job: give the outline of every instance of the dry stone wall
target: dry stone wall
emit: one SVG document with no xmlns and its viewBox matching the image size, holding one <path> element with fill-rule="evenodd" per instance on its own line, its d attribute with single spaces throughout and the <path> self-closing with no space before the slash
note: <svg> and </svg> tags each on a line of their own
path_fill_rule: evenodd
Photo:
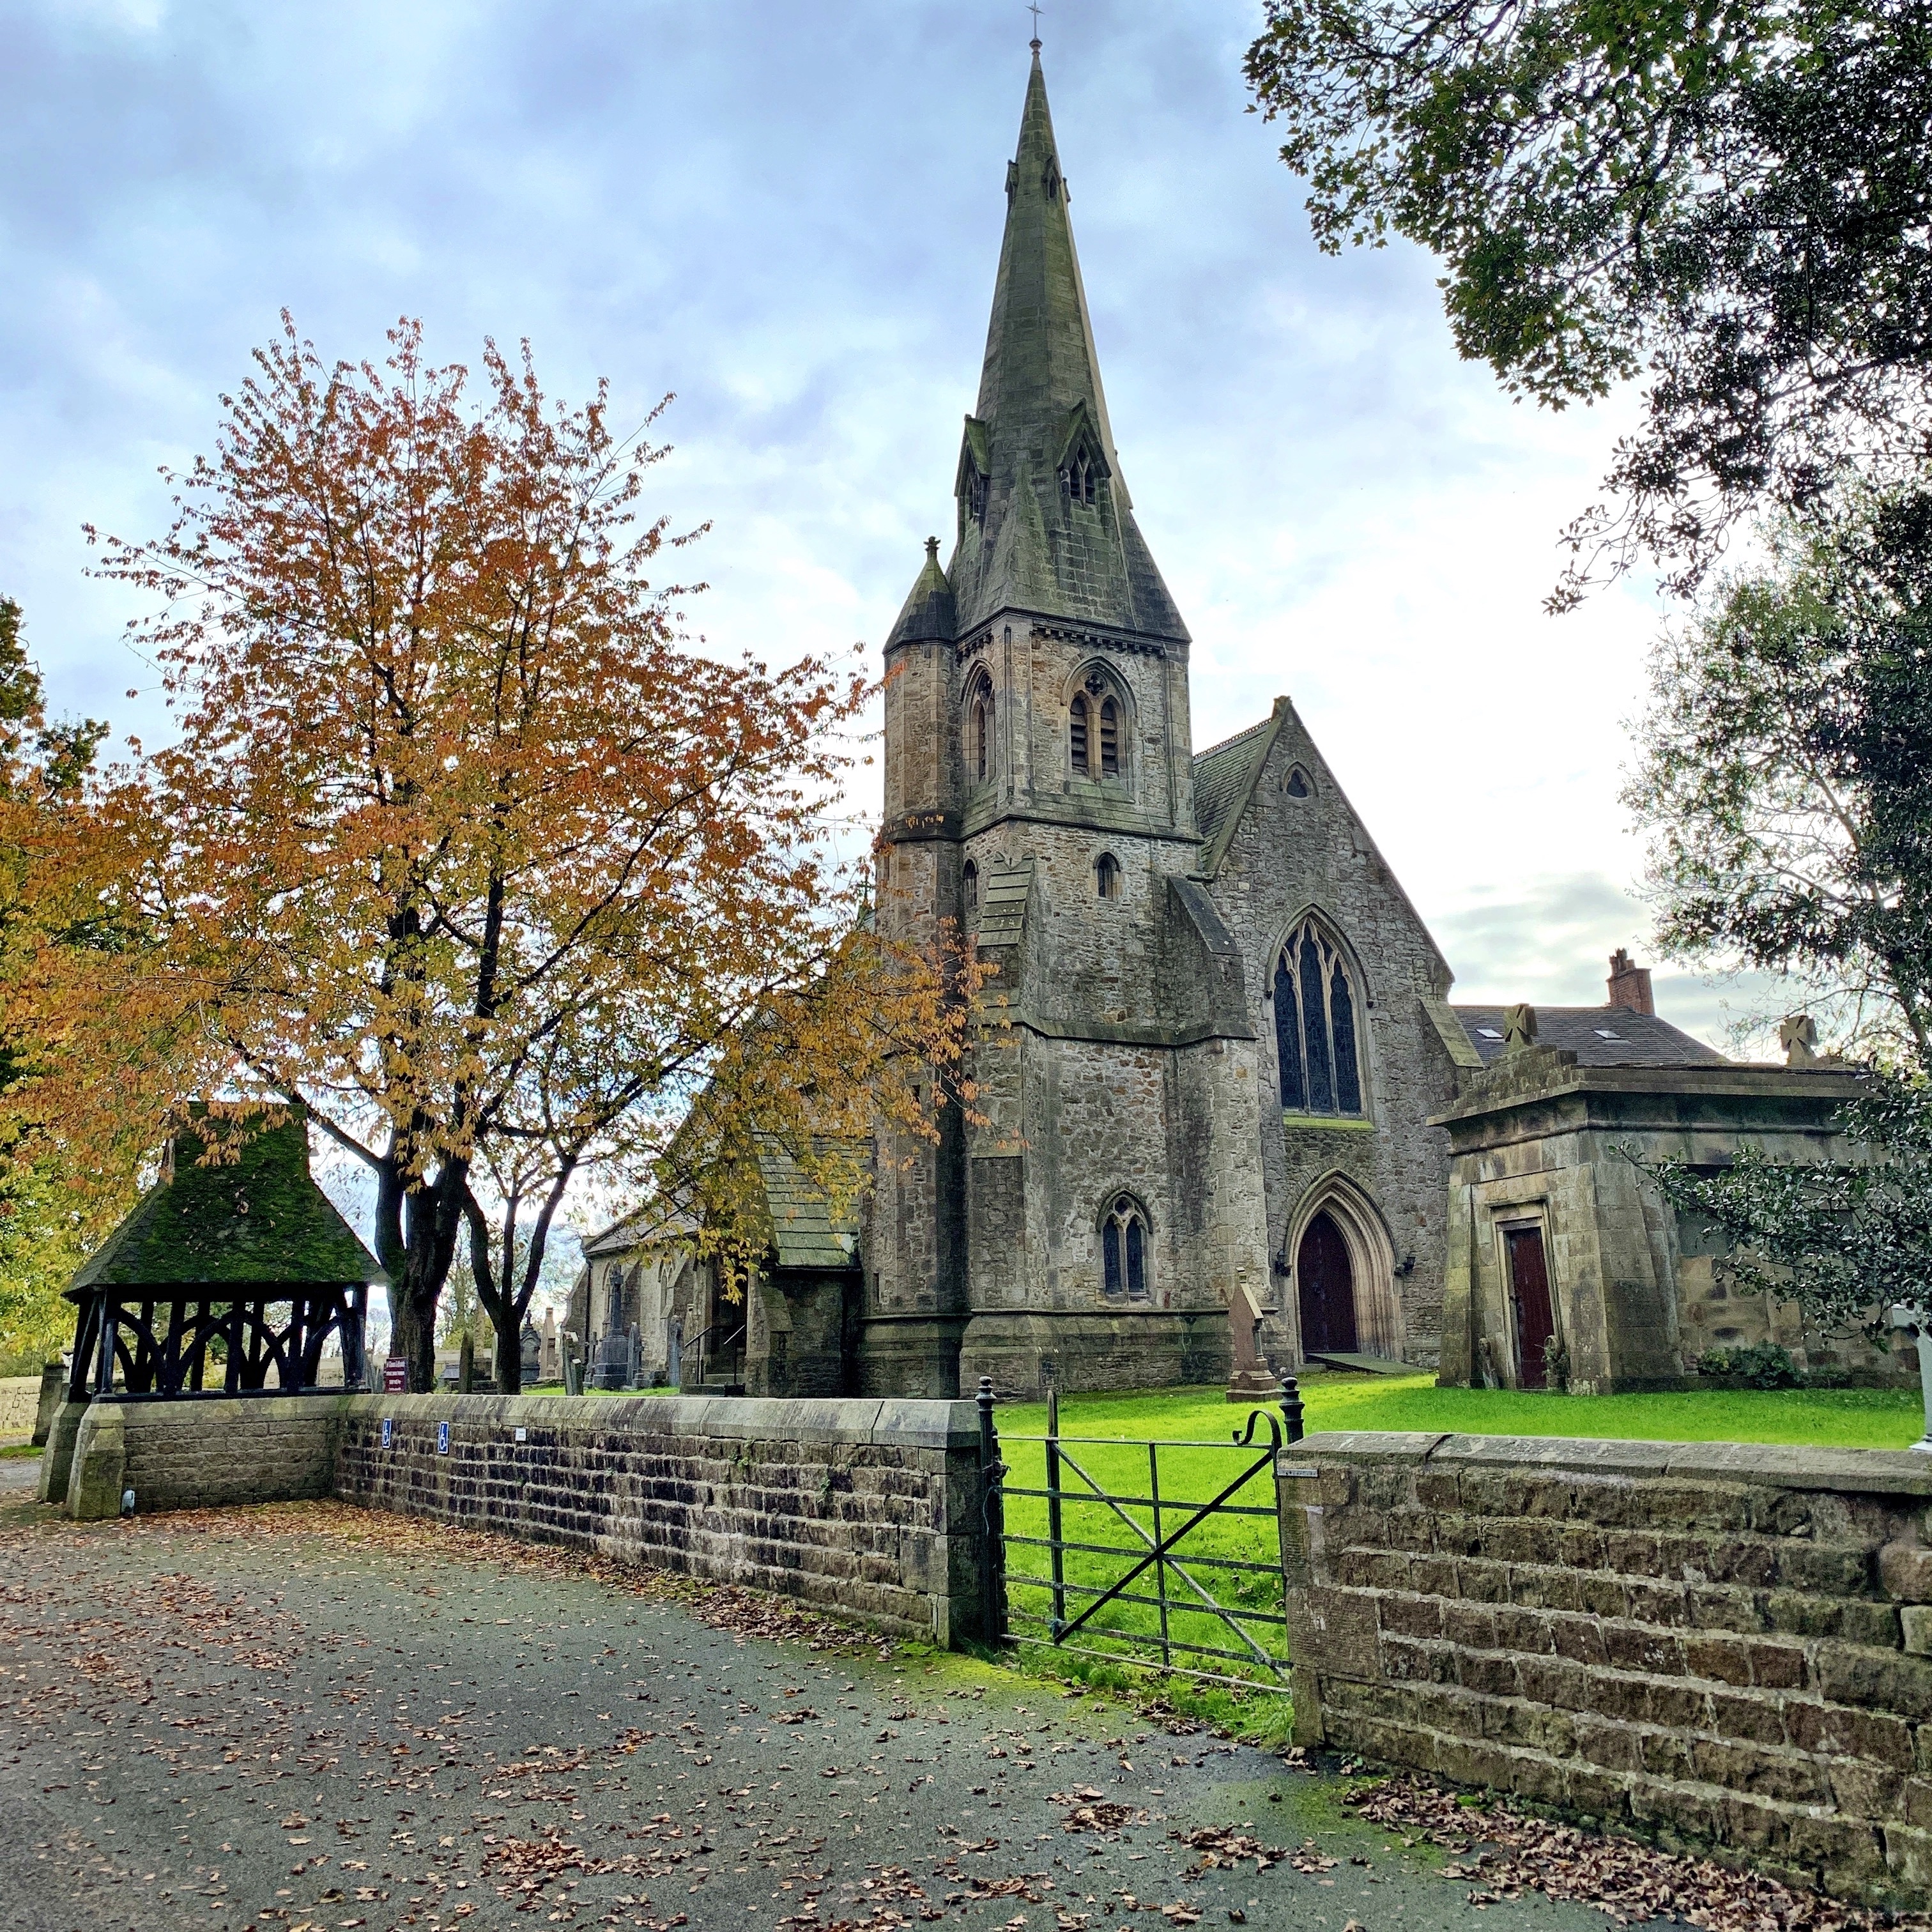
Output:
<svg viewBox="0 0 1932 1932">
<path fill-rule="evenodd" d="M 1762 1447 L 1366 1434 L 1313 1436 L 1282 1456 L 1280 1484 L 1298 1738 L 1430 1772 L 1684 1845 L 1725 1849 L 1841 1894 L 1923 1905 L 1932 1891 L 1932 1466 L 1916 1454 Z"/>
</svg>

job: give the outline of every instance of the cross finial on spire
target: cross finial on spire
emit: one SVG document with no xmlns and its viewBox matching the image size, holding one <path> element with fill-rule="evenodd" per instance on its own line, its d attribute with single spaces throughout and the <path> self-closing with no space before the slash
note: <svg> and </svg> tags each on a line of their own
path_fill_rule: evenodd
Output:
<svg viewBox="0 0 1932 1932">
<path fill-rule="evenodd" d="M 1034 16 L 1034 35 L 1030 43 L 1030 48 L 1036 52 L 1040 50 L 1042 44 L 1040 37 L 1040 17 L 1042 10 L 1035 0 L 1034 4 L 1030 4 L 1026 10 Z"/>
</svg>

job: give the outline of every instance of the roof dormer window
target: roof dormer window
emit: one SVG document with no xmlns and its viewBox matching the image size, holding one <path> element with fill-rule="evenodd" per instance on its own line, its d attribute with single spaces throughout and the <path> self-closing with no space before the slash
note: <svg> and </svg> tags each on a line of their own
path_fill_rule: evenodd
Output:
<svg viewBox="0 0 1932 1932">
<path fill-rule="evenodd" d="M 1089 446 L 1084 442 L 1078 446 L 1062 472 L 1062 481 L 1072 501 L 1091 506 L 1096 500 L 1098 469 Z"/>
</svg>

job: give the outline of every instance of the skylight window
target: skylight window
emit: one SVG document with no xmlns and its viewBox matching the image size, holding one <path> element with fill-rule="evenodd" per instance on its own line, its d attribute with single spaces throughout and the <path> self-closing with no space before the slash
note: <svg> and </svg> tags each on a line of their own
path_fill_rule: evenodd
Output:
<svg viewBox="0 0 1932 1932">
<path fill-rule="evenodd" d="M 1607 1041 L 1624 1043 L 1624 1036 L 1610 1029 L 1599 1028 L 1593 1030 L 1597 1037 Z"/>
<path fill-rule="evenodd" d="M 1504 1036 L 1500 1030 L 1487 1026 L 1479 1026 L 1474 1030 L 1480 1037 L 1492 1041 L 1502 1041 Z"/>
</svg>

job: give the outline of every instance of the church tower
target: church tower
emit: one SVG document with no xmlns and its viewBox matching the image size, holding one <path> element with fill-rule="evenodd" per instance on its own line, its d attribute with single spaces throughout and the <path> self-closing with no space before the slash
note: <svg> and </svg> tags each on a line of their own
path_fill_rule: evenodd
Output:
<svg viewBox="0 0 1932 1932">
<path fill-rule="evenodd" d="M 1201 880 L 1189 713 L 1189 634 L 1137 524 L 1110 426 L 1068 212 L 1069 195 L 1036 43 L 1016 155 L 1006 171 L 1007 211 L 978 398 L 964 424 L 955 479 L 955 544 L 943 570 L 934 542 L 887 643 L 879 918 L 885 932 L 924 940 L 956 920 L 995 968 L 969 1066 L 984 1122 L 950 1121 L 938 1148 L 881 1144 L 868 1214 L 860 1376 L 868 1391 L 950 1394 L 985 1372 L 1005 1389 L 1142 1386 L 1225 1376 L 1232 1352 L 1228 1312 L 1261 1308 L 1269 1264 L 1257 1121 L 1257 1040 L 1242 988 L 1240 958 Z"/>
</svg>

